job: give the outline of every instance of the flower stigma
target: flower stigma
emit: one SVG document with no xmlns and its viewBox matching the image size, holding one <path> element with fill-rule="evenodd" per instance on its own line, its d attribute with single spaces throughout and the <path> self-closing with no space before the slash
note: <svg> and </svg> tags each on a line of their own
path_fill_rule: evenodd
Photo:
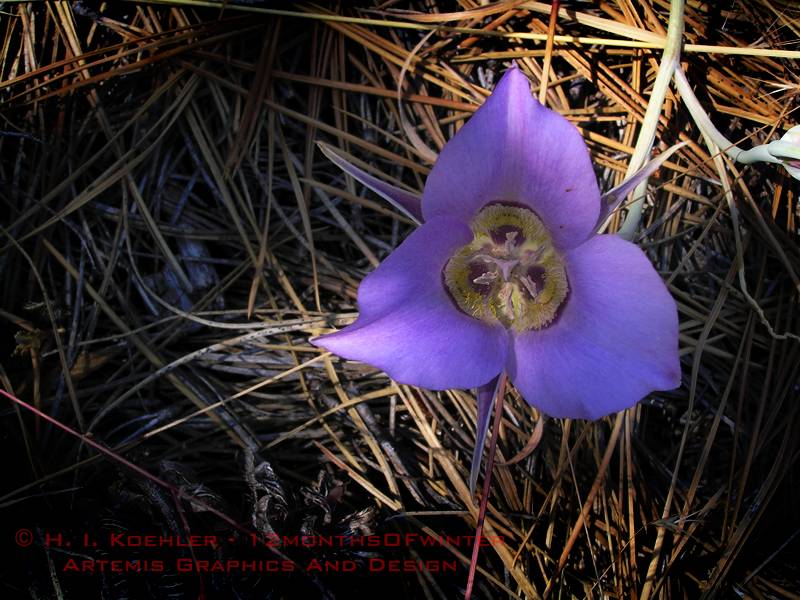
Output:
<svg viewBox="0 0 800 600">
<path fill-rule="evenodd" d="M 472 242 L 458 249 L 443 268 L 443 279 L 450 296 L 460 310 L 469 316 L 494 324 L 499 323 L 518 332 L 542 329 L 552 324 L 568 297 L 569 287 L 563 259 L 554 247 L 549 232 L 535 213 L 524 207 L 495 201 L 481 209 L 469 224 L 474 235 Z"/>
</svg>

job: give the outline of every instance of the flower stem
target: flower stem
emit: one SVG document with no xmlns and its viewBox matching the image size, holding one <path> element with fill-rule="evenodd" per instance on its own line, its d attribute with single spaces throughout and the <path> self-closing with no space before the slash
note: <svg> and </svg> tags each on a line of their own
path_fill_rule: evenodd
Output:
<svg viewBox="0 0 800 600">
<path fill-rule="evenodd" d="M 635 148 L 627 168 L 626 179 L 643 166 L 653 146 L 661 113 L 668 88 L 676 68 L 679 63 L 684 20 L 684 0 L 671 0 L 669 21 L 665 47 L 659 69 L 647 107 Z M 644 179 L 634 190 L 635 201 L 629 206 L 628 213 L 618 234 L 624 239 L 631 240 L 634 236 L 641 219 L 642 207 L 648 179 Z"/>
<path fill-rule="evenodd" d="M 743 150 L 729 140 L 716 128 L 696 97 L 681 67 L 677 66 L 674 73 L 675 85 L 692 117 L 698 127 L 706 138 L 723 151 L 734 161 L 744 164 L 751 164 L 755 162 L 766 162 L 778 163 L 782 161 L 770 154 L 766 145 L 760 145 L 748 150 Z"/>
<path fill-rule="evenodd" d="M 497 386 L 492 436 L 489 447 L 486 469 L 477 521 L 475 537 L 473 545 L 466 590 L 464 600 L 470 600 L 472 593 L 481 539 L 490 489 L 494 459 L 498 438 L 503 406 L 503 401 L 507 376 L 505 372 L 500 374 L 500 379 Z"/>
</svg>

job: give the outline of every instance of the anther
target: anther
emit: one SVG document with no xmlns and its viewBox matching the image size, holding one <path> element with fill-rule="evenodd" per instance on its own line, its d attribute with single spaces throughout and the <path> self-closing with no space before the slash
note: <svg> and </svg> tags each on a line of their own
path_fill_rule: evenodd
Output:
<svg viewBox="0 0 800 600">
<path fill-rule="evenodd" d="M 489 271 L 484 273 L 478 277 L 472 280 L 474 284 L 485 285 L 489 285 L 498 278 L 498 273 L 495 271 Z"/>
<path fill-rule="evenodd" d="M 520 278 L 520 281 L 531 296 L 534 300 L 538 294 L 537 287 L 535 283 L 528 275 L 524 275 L 526 276 Z"/>
<path fill-rule="evenodd" d="M 504 248 L 507 255 L 512 253 L 516 244 L 515 241 L 518 235 L 518 231 L 510 231 L 505 234 L 506 239 L 505 241 Z"/>
</svg>

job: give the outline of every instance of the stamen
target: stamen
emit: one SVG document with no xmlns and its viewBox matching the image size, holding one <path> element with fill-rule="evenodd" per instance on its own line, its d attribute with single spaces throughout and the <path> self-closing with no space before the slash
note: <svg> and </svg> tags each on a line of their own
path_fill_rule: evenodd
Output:
<svg viewBox="0 0 800 600">
<path fill-rule="evenodd" d="M 538 293 L 536 283 L 527 275 L 520 278 L 521 283 L 522 283 L 531 296 L 531 297 L 535 299 Z"/>
<path fill-rule="evenodd" d="M 474 284 L 485 285 L 489 285 L 498 278 L 498 274 L 496 271 L 489 271 L 472 280 Z"/>
<path fill-rule="evenodd" d="M 523 254 L 523 261 L 529 264 L 536 264 L 540 260 L 546 249 L 543 245 L 534 249 L 525 251 Z"/>
<path fill-rule="evenodd" d="M 505 234 L 506 239 L 505 242 L 504 247 L 506 254 L 511 254 L 515 245 L 515 241 L 518 235 L 518 231 L 510 231 Z"/>
<path fill-rule="evenodd" d="M 505 282 L 498 293 L 498 297 L 507 315 L 512 316 L 514 314 L 512 301 L 512 297 L 513 289 L 511 283 Z"/>
</svg>

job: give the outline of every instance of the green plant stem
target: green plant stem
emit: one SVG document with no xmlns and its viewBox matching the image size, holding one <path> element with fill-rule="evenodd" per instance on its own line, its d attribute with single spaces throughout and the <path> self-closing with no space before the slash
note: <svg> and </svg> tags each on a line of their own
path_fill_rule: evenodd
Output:
<svg viewBox="0 0 800 600">
<path fill-rule="evenodd" d="M 743 150 L 729 140 L 716 128 L 696 97 L 681 67 L 677 66 L 674 73 L 675 85 L 684 103 L 698 127 L 706 138 L 723 151 L 734 161 L 744 164 L 751 164 L 757 162 L 765 162 L 778 163 L 783 162 L 768 152 L 767 145 L 760 145 L 748 150 Z"/>
<path fill-rule="evenodd" d="M 684 0 L 671 0 L 669 21 L 665 48 L 637 141 L 626 172 L 626 178 L 640 169 L 645 163 L 654 143 L 660 116 L 668 88 L 674 72 L 679 63 L 684 17 Z M 640 222 L 644 197 L 647 185 L 647 178 L 634 189 L 634 202 L 628 207 L 628 213 L 619 233 L 622 238 L 632 240 Z"/>
</svg>

